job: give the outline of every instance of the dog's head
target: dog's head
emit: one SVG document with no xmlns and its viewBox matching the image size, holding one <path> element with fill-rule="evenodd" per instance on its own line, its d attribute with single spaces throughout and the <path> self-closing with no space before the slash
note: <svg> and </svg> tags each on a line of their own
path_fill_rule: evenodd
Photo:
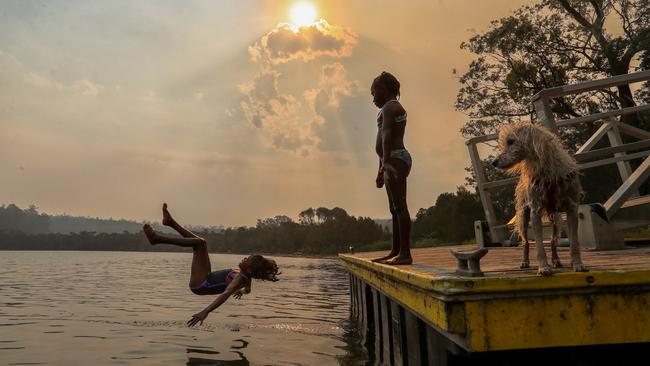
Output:
<svg viewBox="0 0 650 366">
<path fill-rule="evenodd" d="M 503 126 L 499 131 L 498 142 L 498 154 L 492 165 L 500 169 L 506 170 L 510 170 L 515 167 L 518 163 L 527 158 L 530 154 L 533 131 L 535 127 L 529 123 L 516 123 Z"/>
</svg>

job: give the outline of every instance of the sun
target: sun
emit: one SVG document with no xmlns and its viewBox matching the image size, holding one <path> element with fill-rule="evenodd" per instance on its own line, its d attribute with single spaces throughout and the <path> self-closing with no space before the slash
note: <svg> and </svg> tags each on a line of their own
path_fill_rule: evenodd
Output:
<svg viewBox="0 0 650 366">
<path fill-rule="evenodd" d="M 306 2 L 300 2 L 295 4 L 291 7 L 290 14 L 291 19 L 294 26 L 299 27 L 314 25 L 316 16 L 317 16 L 316 9 L 313 4 Z"/>
</svg>

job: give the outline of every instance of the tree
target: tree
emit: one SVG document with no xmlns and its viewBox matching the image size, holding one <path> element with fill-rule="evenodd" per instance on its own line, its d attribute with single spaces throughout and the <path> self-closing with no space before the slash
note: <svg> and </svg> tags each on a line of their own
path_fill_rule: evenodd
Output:
<svg viewBox="0 0 650 366">
<path fill-rule="evenodd" d="M 423 208 L 418 211 L 413 227 L 413 235 L 414 239 L 425 238 L 432 238 L 447 242 L 460 243 L 474 237 L 473 221 L 483 219 L 483 211 L 477 194 L 471 192 L 461 185 L 455 194 L 447 192 L 439 195 L 436 200 L 435 205 L 425 209 Z"/>
<path fill-rule="evenodd" d="M 467 138 L 496 132 L 502 124 L 528 118 L 531 113 L 531 97 L 542 89 L 622 74 L 637 70 L 650 55 L 650 0 L 589 0 L 545 0 L 535 5 L 520 7 L 513 15 L 492 22 L 489 30 L 461 44 L 461 48 L 466 49 L 478 56 L 469 66 L 469 70 L 460 78 L 461 88 L 457 97 L 456 108 L 471 117 L 461 130 L 462 135 Z M 561 120 L 599 111 L 636 105 L 629 85 L 619 86 L 617 92 L 597 91 L 553 100 L 551 107 Z M 623 31 L 619 36 L 607 29 L 605 23 L 620 25 Z M 636 92 L 639 97 L 647 92 L 647 86 Z"/>
<path fill-rule="evenodd" d="M 314 223 L 315 212 L 313 208 L 309 208 L 299 213 L 299 222 L 304 225 L 310 225 Z"/>
<path fill-rule="evenodd" d="M 469 119 L 460 131 L 464 137 L 469 138 L 497 132 L 501 125 L 532 118 L 531 97 L 541 89 L 628 73 L 650 66 L 650 0 L 542 0 L 534 5 L 521 7 L 512 15 L 492 22 L 489 30 L 461 43 L 461 48 L 468 50 L 478 56 L 471 63 L 467 72 L 459 78 L 461 85 L 456 102 L 456 109 L 468 115 Z M 646 83 L 634 93 L 626 84 L 614 90 L 595 91 L 551 100 L 551 108 L 558 119 L 567 119 L 608 110 L 635 106 L 637 101 L 650 102 L 650 85 Z M 590 201 L 599 201 L 605 198 L 620 181 L 613 165 L 588 170 L 582 181 Z M 598 128 L 592 124 L 560 129 L 561 139 L 572 152 Z M 647 113 L 627 116 L 625 122 L 650 130 L 650 118 Z M 495 193 L 497 206 L 511 206 L 511 193 L 504 194 Z M 490 176 L 500 175 L 489 165 L 484 163 L 485 169 Z M 468 182 L 473 185 L 473 171 Z"/>
</svg>

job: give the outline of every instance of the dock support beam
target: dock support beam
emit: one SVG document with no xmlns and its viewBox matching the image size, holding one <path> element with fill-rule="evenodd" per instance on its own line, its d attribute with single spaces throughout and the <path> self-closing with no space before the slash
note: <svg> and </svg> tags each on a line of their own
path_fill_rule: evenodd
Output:
<svg viewBox="0 0 650 366">
<path fill-rule="evenodd" d="M 421 365 L 446 366 L 450 364 L 449 358 L 451 353 L 449 347 L 450 341 L 403 305 L 383 294 L 380 290 L 373 287 L 351 274 L 350 282 L 351 286 L 351 314 L 359 325 L 362 342 L 368 350 L 370 361 L 377 365 L 404 366 L 417 366 Z"/>
</svg>

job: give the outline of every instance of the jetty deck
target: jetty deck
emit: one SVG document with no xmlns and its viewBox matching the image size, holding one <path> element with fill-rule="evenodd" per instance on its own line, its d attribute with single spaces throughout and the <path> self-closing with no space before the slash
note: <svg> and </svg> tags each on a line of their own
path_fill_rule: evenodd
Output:
<svg viewBox="0 0 650 366">
<path fill-rule="evenodd" d="M 650 342 L 650 246 L 611 251 L 582 250 L 583 261 L 590 271 L 581 273 L 571 272 L 568 248 L 559 248 L 560 259 L 565 266 L 549 277 L 538 277 L 534 245 L 531 245 L 531 269 L 520 269 L 523 248 L 492 248 L 480 262 L 484 277 L 466 277 L 455 274 L 457 261 L 450 252 L 451 247 L 413 249 L 414 265 L 390 266 L 374 263 L 370 259 L 380 256 L 385 252 L 373 252 L 339 255 L 342 264 L 350 273 L 353 311 L 368 329 L 374 329 L 377 351 L 386 364 L 410 365 L 421 364 L 428 356 L 428 364 L 448 364 L 444 360 L 450 355 L 547 348 L 640 343 Z M 471 250 L 476 246 L 459 246 L 454 249 Z M 438 363 L 431 359 L 438 356 Z"/>
</svg>

